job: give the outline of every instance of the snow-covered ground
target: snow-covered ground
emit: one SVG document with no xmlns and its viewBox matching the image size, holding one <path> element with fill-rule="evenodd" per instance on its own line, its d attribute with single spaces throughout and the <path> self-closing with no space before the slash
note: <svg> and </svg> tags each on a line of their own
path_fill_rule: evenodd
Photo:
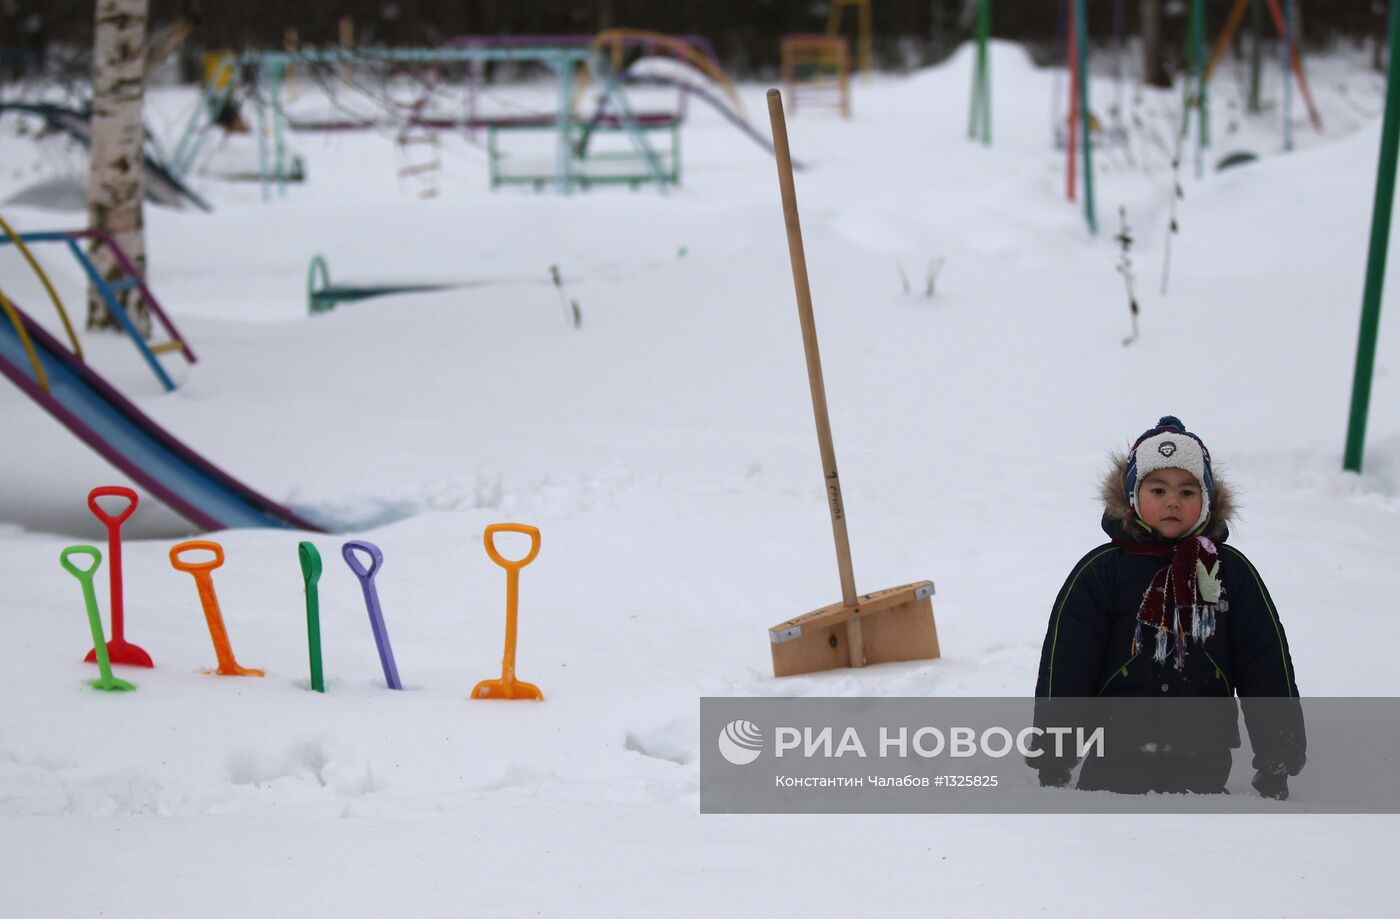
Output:
<svg viewBox="0 0 1400 919">
<path fill-rule="evenodd" d="M 1188 145 L 1166 296 L 1162 292 L 1177 94 L 1128 92 L 1130 146 L 1096 149 L 1099 235 L 1064 197 L 1064 156 L 1051 145 L 1053 74 L 1001 43 L 993 53 L 993 146 L 967 141 L 968 49 L 938 69 L 855 82 L 853 118 L 801 113 L 789 118 L 805 240 L 858 587 L 933 579 L 942 659 L 773 680 L 766 628 L 839 597 L 772 157 L 719 118 L 692 102 L 679 191 L 489 192 L 482 148 L 445 137 L 441 196 L 425 202 L 400 185 L 392 132 L 296 136 L 310 179 L 267 205 L 255 186 L 196 180 L 216 211 L 146 209 L 153 286 L 201 357 L 196 366 L 165 359 L 180 388 L 166 395 L 124 337 L 83 334 L 88 362 L 166 427 L 241 480 L 341 532 L 229 531 L 215 585 L 239 662 L 268 671 L 264 680 L 205 677 L 213 657 L 191 577 L 172 570 L 166 554 L 192 527 L 148 497 L 129 524 L 125 556 L 127 635 L 155 657 L 156 670 L 121 670 L 140 690 L 113 696 L 86 688 L 88 636 L 78 584 L 56 562 L 62 546 L 104 541 L 84 497 L 121 477 L 12 386 L 0 386 L 0 645 L 9 655 L 0 674 L 0 915 L 371 915 L 1080 914 L 1103 903 L 1146 915 L 1378 915 L 1386 910 L 1400 822 L 1388 816 L 1102 816 L 702 817 L 698 812 L 698 698 L 707 695 L 1010 695 L 1030 693 L 1050 603 L 1075 559 L 1101 539 L 1096 493 L 1107 455 L 1168 412 L 1202 435 L 1242 497 L 1233 539 L 1266 577 L 1287 628 L 1301 691 L 1311 695 L 1400 695 L 1400 335 L 1395 316 L 1400 255 L 1391 258 L 1363 475 L 1341 472 L 1379 141 L 1383 80 L 1348 56 L 1311 62 L 1325 134 L 1295 111 L 1295 152 L 1284 154 L 1276 81 L 1264 115 L 1244 116 L 1233 71 L 1217 78 L 1206 175 L 1197 179 Z M 483 527 L 507 519 L 539 526 L 544 547 L 522 576 L 518 673 L 544 690 L 543 705 L 469 702 L 472 685 L 499 672 L 506 577 L 482 551 Z M 383 547 L 379 589 L 405 692 L 385 691 L 357 583 L 337 556 L 351 536 Z M 73 155 L 0 125 L 0 200 L 77 168 Z M 339 283 L 466 283 L 454 289 L 362 301 L 306 316 L 306 263 L 321 252 Z M 299 539 L 319 545 L 327 693 L 309 692 Z M 10 248 L 2 248 L 0 282 L 11 297 L 58 328 L 39 285 Z M 1131 228 L 1142 334 L 1133 344 L 1116 242 L 1121 205 Z M 8 203 L 2 215 L 21 230 L 81 226 L 84 213 Z M 150 120 L 174 139 L 195 100 L 191 89 L 153 91 Z M 80 270 L 57 248 L 38 250 L 67 303 L 82 303 Z M 740 87 L 753 121 L 767 134 L 762 85 Z M 568 323 L 549 266 L 581 309 L 581 328 Z M 1260 161 L 1217 174 L 1210 164 L 1238 149 Z M 547 107 L 553 87 L 540 84 L 510 97 Z M 1093 85 L 1101 118 L 1116 89 L 1107 79 Z M 942 260 L 933 297 L 922 293 L 933 260 Z M 296 103 L 314 115 L 314 87 Z"/>
</svg>

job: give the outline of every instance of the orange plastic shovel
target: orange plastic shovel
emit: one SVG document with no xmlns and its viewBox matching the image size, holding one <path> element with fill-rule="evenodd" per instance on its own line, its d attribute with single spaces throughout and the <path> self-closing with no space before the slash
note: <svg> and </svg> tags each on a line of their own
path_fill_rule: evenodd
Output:
<svg viewBox="0 0 1400 919">
<path fill-rule="evenodd" d="M 172 566 L 178 570 L 190 573 L 194 577 L 218 661 L 217 670 L 207 672 L 228 676 L 265 676 L 262 670 L 242 667 L 236 662 L 222 617 L 212 581 L 212 570 L 221 566 L 224 562 L 223 547 L 216 542 L 201 540 L 185 541 L 172 547 L 169 554 Z M 214 554 L 212 560 L 199 562 L 185 561 L 179 557 L 189 551 L 207 551 Z"/>
<path fill-rule="evenodd" d="M 539 688 L 528 682 L 517 680 L 515 674 L 516 633 L 520 570 L 534 560 L 540 549 L 540 531 L 533 526 L 511 523 L 487 525 L 484 535 L 485 549 L 490 558 L 507 572 L 507 616 L 502 674 L 500 680 L 484 680 L 477 684 L 471 693 L 473 699 L 521 699 L 544 700 Z M 523 558 L 513 561 L 506 559 L 495 548 L 494 537 L 497 532 L 512 532 L 530 536 L 531 548 Z"/>
</svg>

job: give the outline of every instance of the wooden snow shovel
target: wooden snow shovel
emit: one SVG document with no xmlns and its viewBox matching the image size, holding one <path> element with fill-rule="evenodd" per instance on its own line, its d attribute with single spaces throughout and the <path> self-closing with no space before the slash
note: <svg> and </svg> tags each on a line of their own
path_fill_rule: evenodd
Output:
<svg viewBox="0 0 1400 919">
<path fill-rule="evenodd" d="M 864 595 L 856 593 L 844 510 L 831 433 L 794 186 L 792 165 L 781 98 L 778 89 L 769 89 L 767 97 L 808 375 L 835 543 L 843 600 L 782 623 L 769 630 L 774 676 L 786 676 L 844 667 L 861 667 L 867 664 L 937 658 L 940 654 L 931 601 L 935 585 L 925 580 Z"/>
</svg>

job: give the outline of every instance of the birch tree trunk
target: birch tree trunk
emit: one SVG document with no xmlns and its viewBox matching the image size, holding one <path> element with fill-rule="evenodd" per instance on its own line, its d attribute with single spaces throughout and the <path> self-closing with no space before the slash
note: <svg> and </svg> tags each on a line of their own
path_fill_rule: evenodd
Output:
<svg viewBox="0 0 1400 919">
<path fill-rule="evenodd" d="M 89 189 L 89 228 L 102 229 L 112 236 L 144 277 L 146 270 L 143 211 L 143 137 L 142 106 L 145 71 L 145 43 L 148 0 L 96 0 Z M 150 317 L 137 288 L 116 291 L 117 300 L 145 338 L 150 335 Z M 89 288 L 87 328 L 107 328 L 119 325 L 95 288 Z M 115 281 L 125 274 L 106 246 L 93 244 L 90 254 L 102 278 Z"/>
</svg>

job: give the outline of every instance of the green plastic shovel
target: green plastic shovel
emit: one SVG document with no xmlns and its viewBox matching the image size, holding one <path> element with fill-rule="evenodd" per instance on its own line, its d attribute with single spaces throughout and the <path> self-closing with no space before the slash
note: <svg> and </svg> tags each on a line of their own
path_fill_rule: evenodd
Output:
<svg viewBox="0 0 1400 919">
<path fill-rule="evenodd" d="M 319 616 L 318 582 L 322 572 L 322 562 L 318 550 L 310 541 L 301 541 L 298 547 L 299 559 L 305 584 L 311 688 L 318 692 L 325 693 L 322 663 Z"/>
<path fill-rule="evenodd" d="M 134 684 L 116 677 L 112 674 L 106 642 L 104 636 L 93 583 L 94 575 L 102 560 L 101 551 L 90 545 L 75 545 L 63 549 L 60 555 L 60 565 L 80 581 L 88 616 L 96 659 L 99 667 L 100 678 L 90 683 L 93 688 L 106 691 L 129 691 L 137 688 Z M 71 555 L 84 555 L 90 557 L 93 563 L 87 570 L 82 570 L 70 561 Z"/>
</svg>

